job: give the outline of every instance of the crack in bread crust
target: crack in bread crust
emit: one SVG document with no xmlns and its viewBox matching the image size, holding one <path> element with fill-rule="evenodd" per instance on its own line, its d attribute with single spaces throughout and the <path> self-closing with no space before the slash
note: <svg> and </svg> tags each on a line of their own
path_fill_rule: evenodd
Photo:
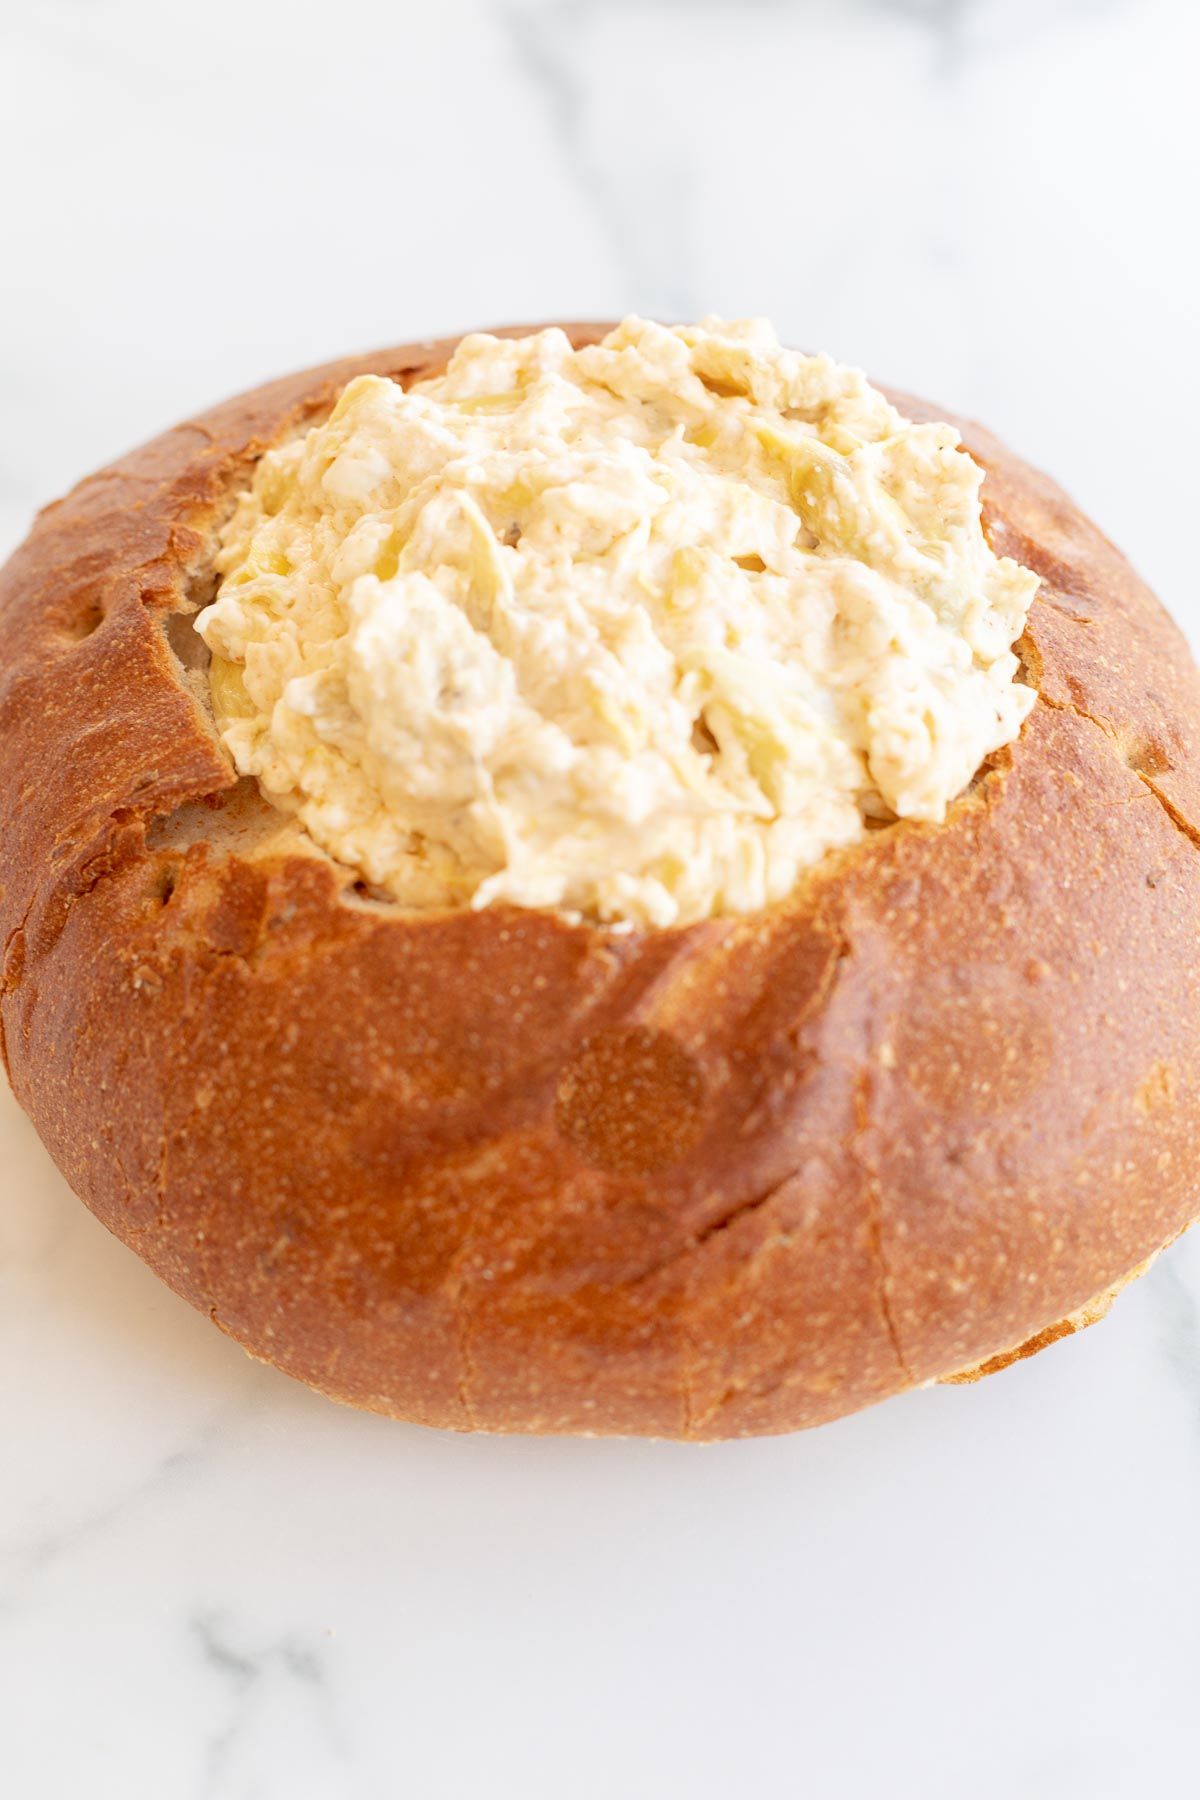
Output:
<svg viewBox="0 0 1200 1800">
<path fill-rule="evenodd" d="M 865 1191 L 868 1198 L 868 1230 L 871 1255 L 877 1271 L 879 1309 L 898 1365 L 906 1385 L 912 1385 L 913 1377 L 904 1354 L 895 1317 L 892 1310 L 889 1292 L 890 1273 L 884 1245 L 883 1191 L 877 1176 L 861 1157 L 859 1148 L 862 1138 L 869 1128 L 870 1076 L 863 1071 L 856 1085 L 857 1132 L 852 1143 L 852 1151 L 862 1170 Z"/>
</svg>

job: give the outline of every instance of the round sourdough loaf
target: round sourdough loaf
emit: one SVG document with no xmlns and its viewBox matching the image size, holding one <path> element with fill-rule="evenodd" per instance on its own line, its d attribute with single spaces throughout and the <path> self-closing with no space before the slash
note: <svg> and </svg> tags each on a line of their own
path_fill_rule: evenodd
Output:
<svg viewBox="0 0 1200 1800">
<path fill-rule="evenodd" d="M 1121 556 L 1052 483 L 965 422 L 964 441 L 984 469 L 989 540 L 1042 578 L 1020 654 L 1038 699 L 1018 742 L 988 763 L 942 824 L 896 823 L 819 862 L 786 902 L 760 914 L 628 932 L 512 906 L 416 913 L 378 899 L 234 773 L 214 731 L 195 612 L 213 596 L 215 535 L 264 447 L 325 413 L 349 377 L 368 370 L 407 383 L 445 364 L 452 339 L 332 364 L 235 399 L 125 457 L 46 510 L 0 577 L 0 1021 L 11 1084 L 67 1179 L 105 1224 L 246 1349 L 340 1400 L 440 1427 L 718 1438 L 810 1426 L 917 1384 L 986 1371 L 1096 1317 L 1105 1297 L 1193 1218 L 1200 1162 L 1200 682 L 1179 632 Z M 896 396 L 912 419 L 946 416 Z M 570 326 L 576 344 L 608 328 Z"/>
</svg>

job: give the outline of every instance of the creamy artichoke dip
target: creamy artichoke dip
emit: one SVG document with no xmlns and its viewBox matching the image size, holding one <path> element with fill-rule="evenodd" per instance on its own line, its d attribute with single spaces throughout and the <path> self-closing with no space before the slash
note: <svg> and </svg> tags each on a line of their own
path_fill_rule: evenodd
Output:
<svg viewBox="0 0 1200 1800">
<path fill-rule="evenodd" d="M 909 423 L 856 370 L 783 348 L 766 322 L 717 320 L 670 328 L 630 317 L 596 346 L 576 350 L 557 328 L 512 341 L 478 333 L 462 341 L 442 374 L 406 389 L 374 375 L 351 380 L 326 423 L 264 454 L 221 539 L 218 594 L 196 623 L 211 652 L 216 720 L 236 767 L 292 812 L 324 851 L 406 904 L 543 907 L 656 926 L 760 908 L 787 895 L 802 871 L 884 819 L 940 820 L 989 753 L 1015 739 L 1034 701 L 1013 653 L 1038 582 L 1034 574 L 989 550 L 980 521 L 981 473 L 949 425 Z"/>
</svg>

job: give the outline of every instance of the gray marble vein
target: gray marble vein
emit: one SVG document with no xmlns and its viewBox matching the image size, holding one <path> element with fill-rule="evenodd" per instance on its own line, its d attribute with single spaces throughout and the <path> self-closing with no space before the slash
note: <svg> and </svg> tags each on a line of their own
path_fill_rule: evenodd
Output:
<svg viewBox="0 0 1200 1800">
<path fill-rule="evenodd" d="M 60 1561 L 84 1549 L 113 1530 L 124 1525 L 147 1505 L 160 1502 L 172 1489 L 176 1489 L 197 1466 L 197 1451 L 174 1450 L 162 1456 L 147 1472 L 100 1505 L 82 1508 L 60 1524 L 21 1536 L 13 1535 L 1 1546 L 0 1618 L 26 1603 L 36 1599 L 36 1584 Z"/>
<path fill-rule="evenodd" d="M 203 1800 L 214 1800 L 230 1792 L 249 1739 L 261 1730 L 263 1710 L 269 1699 L 287 1716 L 302 1722 L 300 1737 L 318 1737 L 324 1750 L 340 1758 L 346 1745 L 333 1708 L 328 1678 L 328 1640 L 292 1632 L 259 1644 L 249 1641 L 244 1631 L 239 1635 L 228 1617 L 201 1611 L 190 1620 L 190 1633 L 207 1670 L 217 1679 L 223 1694 L 223 1721 L 206 1739 L 199 1793 Z"/>
<path fill-rule="evenodd" d="M 910 20 L 928 29 L 938 44 L 943 68 L 950 70 L 958 67 L 971 50 L 980 51 L 1014 42 L 1032 43 L 1043 30 L 1078 16 L 1093 22 L 1129 4 L 1133 0 L 857 0 L 865 11 Z"/>
<path fill-rule="evenodd" d="M 596 141 L 589 129 L 588 110 L 595 91 L 590 42 L 596 29 L 615 12 L 633 13 L 632 0 L 567 0 L 548 6 L 527 0 L 506 0 L 499 13 L 517 64 L 544 107 L 556 143 L 585 207 L 596 219 L 620 270 L 628 308 L 667 318 L 684 318 L 698 310 L 691 272 L 688 225 L 695 198 L 688 162 L 665 143 L 654 145 L 652 167 L 622 174 L 605 143 Z M 640 202 L 648 186 L 660 199 L 651 217 Z M 752 4 L 774 6 L 787 0 L 752 0 Z M 682 0 L 658 0 L 669 9 Z"/>
<path fill-rule="evenodd" d="M 1196 1430 L 1196 1444 L 1200 1450 L 1200 1240 L 1194 1232 L 1162 1255 L 1144 1279 L 1153 1299 L 1165 1360 L 1186 1399 Z"/>
</svg>

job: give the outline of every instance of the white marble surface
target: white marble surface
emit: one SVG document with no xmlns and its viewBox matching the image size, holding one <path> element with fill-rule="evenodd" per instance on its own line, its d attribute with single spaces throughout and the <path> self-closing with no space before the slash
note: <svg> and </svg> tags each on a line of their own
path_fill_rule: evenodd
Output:
<svg viewBox="0 0 1200 1800">
<path fill-rule="evenodd" d="M 720 1447 L 454 1439 L 343 1412 L 255 1364 L 164 1290 L 74 1202 L 6 1093 L 0 1107 L 0 1792 L 17 1800 L 343 1800 L 723 1800 L 735 1796 L 949 1800 L 1191 1800 L 1200 1790 L 1200 1239 L 1185 1240 L 1092 1332 L 977 1389 L 924 1392 L 806 1438 Z M 1199 13 L 1192 0 L 428 0 L 425 4 L 47 0 L 0 8 L 0 551 L 17 540 L 33 507 L 118 450 L 226 391 L 340 351 L 480 322 L 569 315 L 766 311 L 785 333 L 983 416 L 1066 482 L 1135 558 L 1200 644 L 1196 573 Z"/>
</svg>

